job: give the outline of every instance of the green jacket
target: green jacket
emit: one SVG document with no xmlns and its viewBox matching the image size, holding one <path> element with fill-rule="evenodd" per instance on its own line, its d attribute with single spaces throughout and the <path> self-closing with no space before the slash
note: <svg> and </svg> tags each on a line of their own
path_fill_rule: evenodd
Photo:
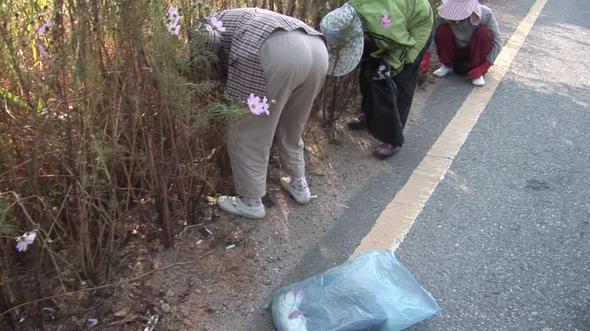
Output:
<svg viewBox="0 0 590 331">
<path fill-rule="evenodd" d="M 375 40 L 378 50 L 370 54 L 376 58 L 382 58 L 390 64 L 393 75 L 402 70 L 405 64 L 413 63 L 419 54 L 423 50 L 430 38 L 433 26 L 433 13 L 429 0 L 352 0 L 348 3 L 354 7 L 362 19 L 365 32 Z"/>
</svg>

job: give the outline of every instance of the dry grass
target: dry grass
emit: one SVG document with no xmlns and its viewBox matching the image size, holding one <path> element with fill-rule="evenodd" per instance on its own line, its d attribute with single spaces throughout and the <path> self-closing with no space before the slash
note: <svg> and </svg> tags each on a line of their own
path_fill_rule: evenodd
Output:
<svg viewBox="0 0 590 331">
<path fill-rule="evenodd" d="M 132 231 L 144 231 L 146 236 L 167 246 L 172 245 L 178 229 L 198 219 L 206 193 L 227 189 L 227 183 L 219 180 L 229 172 L 223 145 L 224 124 L 243 111 L 220 100 L 220 87 L 208 77 L 210 55 L 202 53 L 199 39 L 191 39 L 190 27 L 210 11 L 229 7 L 258 6 L 296 16 L 317 27 L 321 16 L 344 1 L 279 0 L 221 1 L 156 1 L 4 0 L 0 5 L 0 52 L 0 235 L 0 313 L 23 302 L 108 283 L 115 278 L 113 267 L 120 262 L 119 253 L 126 244 Z M 317 102 L 320 126 L 329 130 L 356 95 L 356 76 L 329 81 Z M 34 316 L 41 306 L 32 304 L 0 317 L 0 329 L 15 329 L 22 326 L 17 322 L 25 315 Z M 166 10 L 170 4 L 183 9 L 181 36 L 175 38 L 166 29 Z M 26 252 L 16 252 L 14 238 L 30 230 L 37 230 L 37 238 Z M 38 34 L 38 30 L 48 20 L 53 24 L 45 33 Z"/>
</svg>

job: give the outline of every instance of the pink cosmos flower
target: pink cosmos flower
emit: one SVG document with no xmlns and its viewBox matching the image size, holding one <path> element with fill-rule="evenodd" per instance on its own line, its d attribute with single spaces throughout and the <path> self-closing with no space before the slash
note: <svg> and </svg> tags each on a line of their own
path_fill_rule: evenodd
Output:
<svg viewBox="0 0 590 331">
<path fill-rule="evenodd" d="M 260 98 L 251 93 L 246 101 L 247 104 L 250 111 L 252 112 L 257 109 L 258 105 L 260 102 Z"/>
<path fill-rule="evenodd" d="M 180 33 L 180 13 L 177 7 L 171 7 L 168 9 L 167 16 L 167 28 L 170 33 L 175 36 L 178 36 Z"/>
<path fill-rule="evenodd" d="M 21 237 L 16 238 L 17 244 L 16 243 L 16 248 L 19 252 L 23 252 L 27 250 L 29 245 L 31 245 L 34 241 L 36 237 L 36 230 L 24 233 Z"/>
<path fill-rule="evenodd" d="M 53 25 L 51 21 L 49 20 L 47 20 L 37 31 L 37 35 L 40 36 L 47 32 Z"/>
<path fill-rule="evenodd" d="M 267 97 L 263 97 L 262 102 L 260 98 L 254 94 L 252 92 L 246 102 L 250 112 L 256 115 L 260 115 L 264 114 L 268 115 L 270 114 L 269 110 L 269 106 Z"/>
<path fill-rule="evenodd" d="M 387 11 L 384 11 L 382 16 L 381 19 L 381 23 L 383 27 L 387 28 L 391 28 L 392 23 L 391 20 L 390 16 Z"/>
<path fill-rule="evenodd" d="M 216 17 L 211 17 L 209 21 L 210 25 L 212 26 L 220 32 L 225 32 L 226 30 L 225 26 L 224 28 L 223 26 L 223 22 Z"/>
</svg>

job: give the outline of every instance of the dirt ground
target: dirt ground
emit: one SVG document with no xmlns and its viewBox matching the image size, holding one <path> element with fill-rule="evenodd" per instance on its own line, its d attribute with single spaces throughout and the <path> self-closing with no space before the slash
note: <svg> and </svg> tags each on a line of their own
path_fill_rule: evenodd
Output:
<svg viewBox="0 0 590 331">
<path fill-rule="evenodd" d="M 271 156 L 267 186 L 267 196 L 263 199 L 268 214 L 264 220 L 250 220 L 230 216 L 218 210 L 212 197 L 208 208 L 199 219 L 193 220 L 178 234 L 173 248 L 165 249 L 156 238 L 148 238 L 141 233 L 154 233 L 153 229 L 135 229 L 128 244 L 119 254 L 121 259 L 114 271 L 114 285 L 100 291 L 80 293 L 78 297 L 70 297 L 44 302 L 39 309 L 45 330 L 132 330 L 155 331 L 161 330 L 224 331 L 248 330 L 250 321 L 271 318 L 264 308 L 274 290 L 284 285 L 284 278 L 303 257 L 336 223 L 342 213 L 349 209 L 348 203 L 368 181 L 377 174 L 390 170 L 391 164 L 377 160 L 371 154 L 377 142 L 366 131 L 352 132 L 346 129 L 344 123 L 356 114 L 347 113 L 336 124 L 336 140 L 330 139 L 318 127 L 309 129 L 305 136 L 308 181 L 314 198 L 308 205 L 298 205 L 280 188 L 279 179 L 282 174 L 277 157 Z M 28 324 L 23 317 L 22 326 Z"/>
<path fill-rule="evenodd" d="M 337 142 L 328 143 L 318 130 L 311 130 L 306 140 L 316 142 L 306 146 L 308 180 L 313 194 L 318 196 L 305 206 L 297 205 L 279 186 L 280 171 L 276 157 L 271 160 L 268 183 L 268 194 L 264 201 L 267 208 L 267 217 L 262 220 L 251 220 L 229 216 L 221 212 L 213 205 L 202 219 L 196 220 L 179 234 L 174 248 L 164 250 L 156 241 L 138 237 L 126 249 L 119 274 L 124 278 L 133 277 L 152 270 L 157 271 L 133 281 L 129 282 L 100 293 L 90 293 L 78 300 L 87 303 L 76 317 L 72 317 L 66 322 L 55 320 L 50 330 L 247 330 L 247 323 L 257 314 L 265 314 L 263 307 L 274 290 L 283 285 L 282 280 L 288 270 L 300 260 L 308 248 L 313 246 L 334 223 L 341 212 L 348 208 L 347 202 L 373 173 L 381 171 L 388 165 L 375 159 L 370 155 L 375 142 L 366 132 L 352 133 L 338 125 L 340 135 Z M 72 304 L 76 300 L 68 300 L 64 305 Z"/>
<path fill-rule="evenodd" d="M 305 137 L 308 181 L 313 195 L 317 196 L 307 205 L 299 206 L 280 188 L 279 179 L 282 173 L 276 156 L 271 157 L 266 196 L 263 200 L 267 209 L 267 217 L 261 221 L 233 217 L 219 211 L 213 202 L 201 218 L 193 221 L 178 234 L 174 248 L 166 249 L 155 240 L 143 237 L 140 228 L 122 253 L 123 258 L 116 273 L 119 279 L 137 278 L 101 292 L 87 293 L 80 297 L 65 301 L 57 300 L 43 318 L 51 326 L 46 330 L 136 330 L 153 331 L 162 330 L 223 331 L 248 330 L 248 325 L 253 319 L 270 318 L 263 307 L 268 301 L 273 291 L 282 286 L 284 277 L 338 220 L 338 216 L 349 208 L 347 204 L 373 175 L 389 170 L 392 164 L 380 161 L 370 155 L 377 142 L 365 131 L 351 132 L 344 127 L 344 122 L 355 114 L 346 114 L 337 122 L 337 140 L 330 142 L 319 128 L 309 129 Z M 73 309 L 77 315 L 65 321 L 57 316 L 53 318 L 53 310 L 70 312 L 77 301 L 81 305 Z"/>
</svg>

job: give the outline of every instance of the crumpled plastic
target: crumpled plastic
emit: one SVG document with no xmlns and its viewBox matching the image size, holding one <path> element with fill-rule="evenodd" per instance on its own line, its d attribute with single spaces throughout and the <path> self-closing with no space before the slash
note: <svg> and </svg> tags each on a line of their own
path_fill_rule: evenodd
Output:
<svg viewBox="0 0 590 331">
<path fill-rule="evenodd" d="M 332 269 L 297 283 L 276 290 L 267 308 L 272 312 L 273 324 L 278 331 L 347 331 L 360 330 L 393 331 L 405 329 L 438 313 L 440 309 L 432 295 L 425 290 L 390 251 L 371 251 Z"/>
</svg>

